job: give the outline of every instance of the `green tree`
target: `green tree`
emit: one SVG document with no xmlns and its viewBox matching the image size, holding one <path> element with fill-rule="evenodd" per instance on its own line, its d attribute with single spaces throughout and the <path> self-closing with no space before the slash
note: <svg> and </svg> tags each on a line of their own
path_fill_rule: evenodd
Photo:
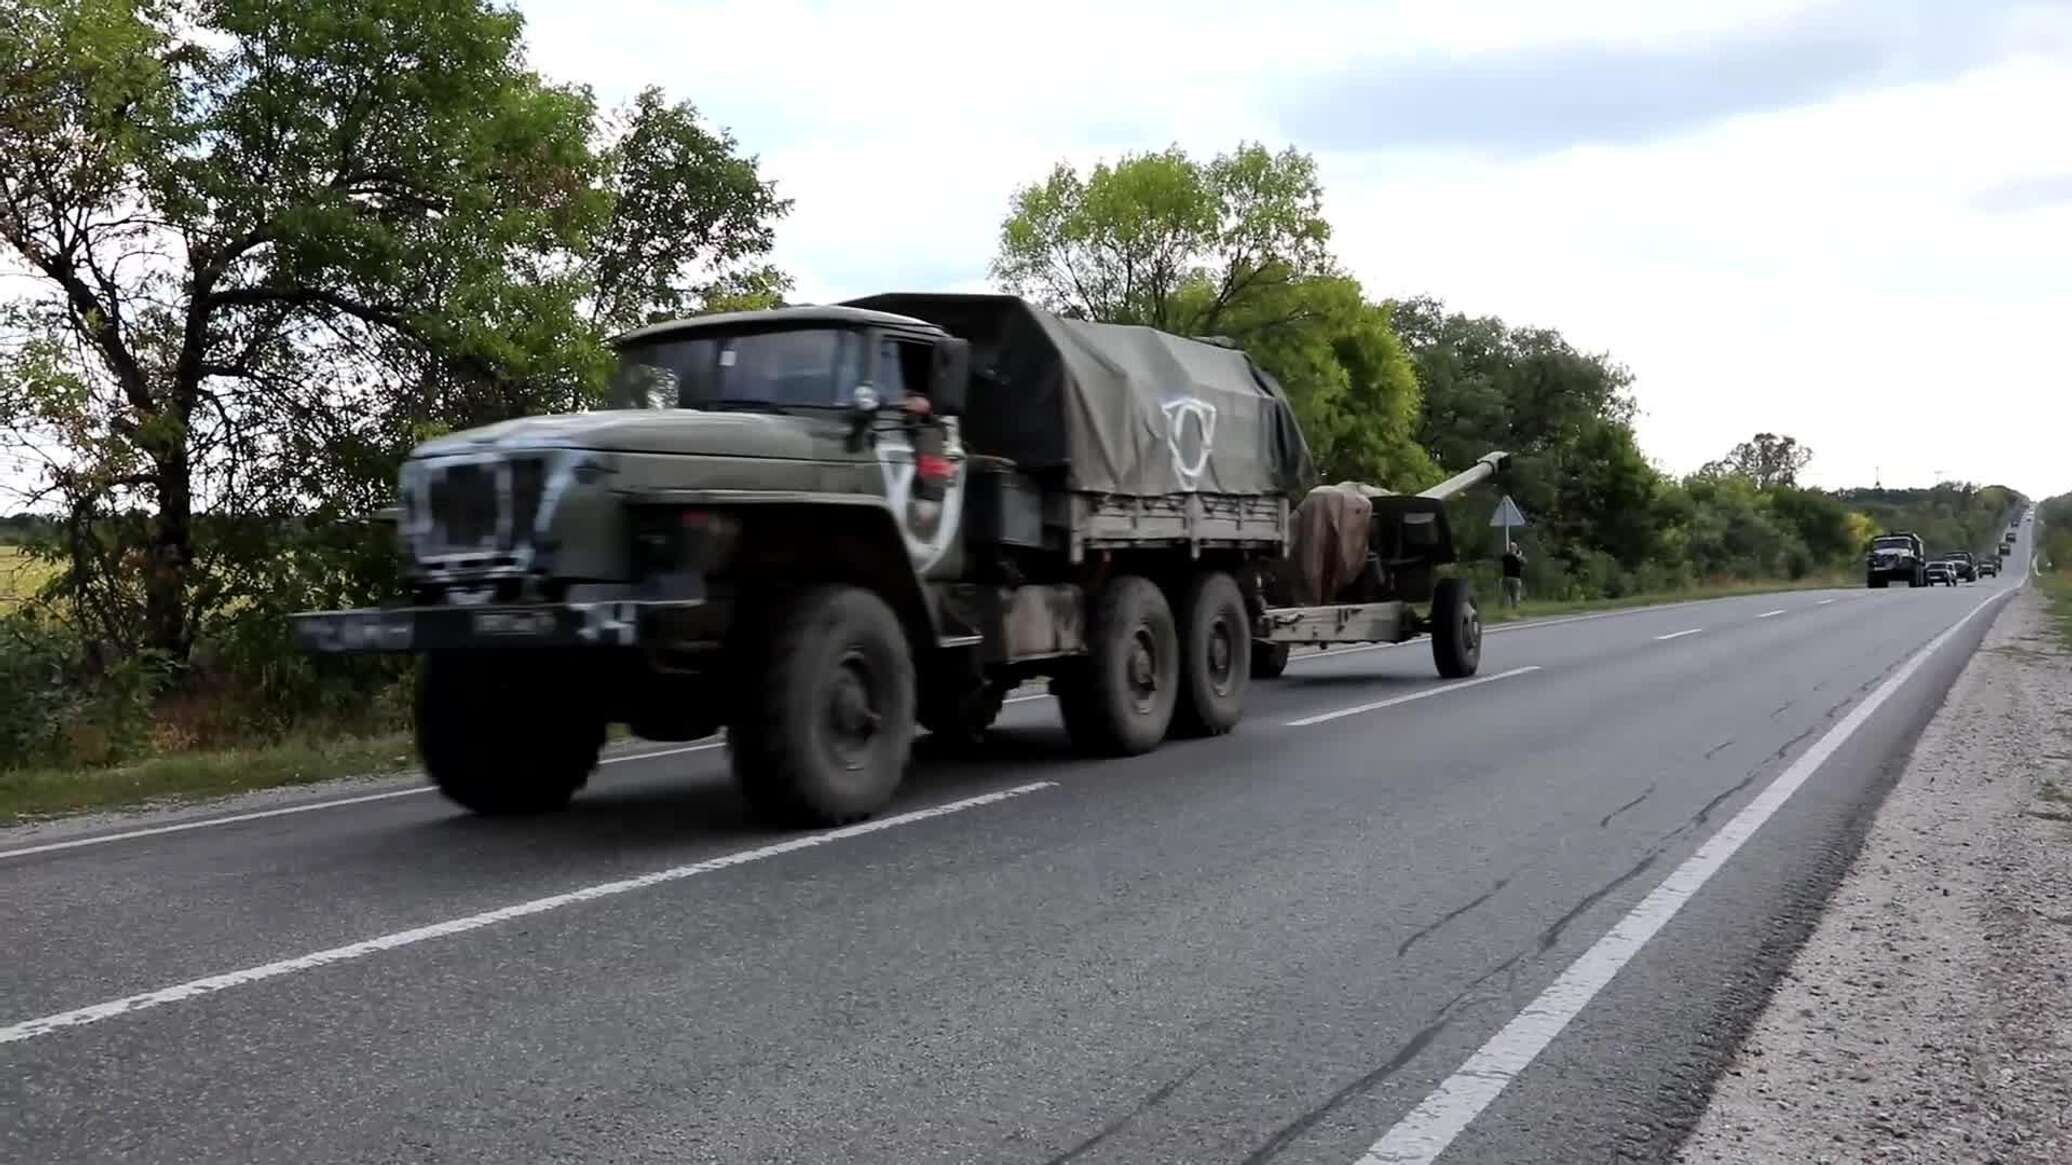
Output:
<svg viewBox="0 0 2072 1165">
<path fill-rule="evenodd" d="M 1096 164 L 1085 177 L 1061 162 L 1046 180 L 1017 190 L 1002 229 L 993 274 L 1004 286 L 1063 314 L 1105 322 L 1146 325 L 1185 335 L 1226 334 L 1231 321 L 1267 291 L 1333 272 L 1314 159 L 1293 149 L 1274 154 L 1257 144 L 1248 144 L 1203 164 L 1177 148 Z"/>
<path fill-rule="evenodd" d="M 1795 438 L 1765 432 L 1756 434 L 1751 440 L 1738 444 L 1722 459 L 1709 463 L 1699 471 L 1702 475 L 1715 476 L 1731 474 L 1747 478 L 1759 489 L 1796 486 L 1798 474 L 1812 461 L 1813 451 L 1799 444 Z"/>
<path fill-rule="evenodd" d="M 1637 573 L 1662 551 L 1661 477 L 1647 462 L 1632 431 L 1631 374 L 1605 356 L 1580 352 L 1552 329 L 1513 328 L 1499 319 L 1451 312 L 1435 298 L 1414 298 L 1389 304 L 1394 327 L 1412 357 L 1423 400 L 1417 439 L 1441 466 L 1457 467 L 1498 448 L 1514 454 L 1505 486 L 1533 523 L 1533 535 L 1584 595 L 1626 590 L 1641 584 Z M 1459 529 L 1479 528 L 1494 500 L 1472 497 L 1460 503 Z M 1534 581 L 1542 594 L 1549 589 L 1544 579 Z"/>
<path fill-rule="evenodd" d="M 1104 322 L 1144 325 L 1184 335 L 1225 337 L 1245 348 L 1287 390 L 1322 473 L 1328 478 L 1360 479 L 1393 488 L 1416 487 L 1436 479 L 1429 459 L 1413 439 L 1419 400 L 1415 375 L 1384 309 L 1367 301 L 1357 281 L 1335 272 L 1314 161 L 1306 154 L 1247 144 L 1204 164 L 1176 148 L 1095 165 L 1086 175 L 1060 164 L 1045 181 L 1017 190 L 1003 226 L 993 274 L 1005 287 L 1065 315 Z"/>
<path fill-rule="evenodd" d="M 396 459 L 425 432 L 519 413 L 580 407 L 594 396 L 605 362 L 599 333 L 701 300 L 781 293 L 783 280 L 758 262 L 785 207 L 729 138 L 704 131 L 693 110 L 647 91 L 614 121 L 599 119 L 587 91 L 545 83 L 525 66 L 519 16 L 486 0 L 370 0 L 346 7 L 273 0 L 0 0 L 0 238 L 40 281 L 40 293 L 9 305 L 0 357 L 0 418 L 46 464 L 45 498 L 66 510 L 64 587 L 96 638 L 185 660 L 196 641 L 236 618 L 367 587 L 379 545 L 337 524 L 386 503 Z"/>
</svg>

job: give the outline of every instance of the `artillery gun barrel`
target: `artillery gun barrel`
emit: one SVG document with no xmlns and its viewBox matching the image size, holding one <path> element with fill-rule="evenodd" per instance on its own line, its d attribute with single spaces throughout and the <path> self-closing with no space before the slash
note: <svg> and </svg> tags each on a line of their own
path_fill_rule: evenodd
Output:
<svg viewBox="0 0 2072 1165">
<path fill-rule="evenodd" d="M 1493 477 L 1502 470 L 1510 455 L 1504 452 L 1492 452 L 1478 459 L 1472 467 L 1422 492 L 1418 496 L 1431 499 L 1444 500 L 1449 499 L 1484 481 Z"/>
</svg>

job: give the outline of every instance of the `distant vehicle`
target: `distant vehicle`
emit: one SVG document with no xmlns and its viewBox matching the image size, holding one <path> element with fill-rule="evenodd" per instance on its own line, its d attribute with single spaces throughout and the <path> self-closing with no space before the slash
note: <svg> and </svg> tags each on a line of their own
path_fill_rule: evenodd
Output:
<svg viewBox="0 0 2072 1165">
<path fill-rule="evenodd" d="M 1955 571 L 1951 562 L 1944 559 L 1938 559 L 1926 565 L 1924 572 L 1926 585 L 1956 585 Z"/>
<path fill-rule="evenodd" d="M 1889 532 L 1875 538 L 1866 557 L 1866 571 L 1867 587 L 1882 590 L 1895 580 L 1903 580 L 1908 587 L 1925 585 L 1926 554 L 1921 538 L 1910 532 Z"/>
<path fill-rule="evenodd" d="M 1976 581 L 1977 574 L 1975 561 L 1970 553 L 1961 551 L 1945 553 L 1942 559 L 1950 564 L 1957 581 L 1968 582 Z"/>
<path fill-rule="evenodd" d="M 2000 561 L 1998 557 L 1988 556 L 1978 562 L 1978 574 L 1982 577 L 1997 577 L 2000 573 Z"/>
</svg>

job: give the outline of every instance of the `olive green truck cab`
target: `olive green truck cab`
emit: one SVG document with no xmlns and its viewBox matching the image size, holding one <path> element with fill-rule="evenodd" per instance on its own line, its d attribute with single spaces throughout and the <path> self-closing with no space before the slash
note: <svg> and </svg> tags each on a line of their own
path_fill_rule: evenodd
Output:
<svg viewBox="0 0 2072 1165">
<path fill-rule="evenodd" d="M 982 737 L 1016 686 L 1047 677 L 1074 745 L 1093 754 L 1139 754 L 1173 734 L 1222 734 L 1238 724 L 1249 679 L 1278 674 L 1291 643 L 1398 642 L 1429 632 L 1441 674 L 1467 676 L 1478 667 L 1482 626 L 1465 581 L 1439 575 L 1455 559 L 1443 500 L 1497 473 L 1502 453 L 1420 496 L 1315 484 L 1309 453 L 1280 386 L 1235 347 L 1137 328 L 1062 319 L 1011 296 L 890 294 L 843 305 L 715 315 L 655 325 L 621 336 L 608 409 L 516 420 L 441 437 L 414 449 L 401 474 L 396 527 L 413 596 L 402 606 L 296 615 L 297 645 L 313 653 L 405 652 L 420 657 L 415 734 L 427 773 L 452 800 L 481 813 L 558 808 L 588 779 L 612 722 L 652 741 L 690 741 L 724 730 L 737 783 L 758 810 L 793 823 L 827 825 L 867 816 L 895 795 L 919 727 L 963 745 Z"/>
</svg>

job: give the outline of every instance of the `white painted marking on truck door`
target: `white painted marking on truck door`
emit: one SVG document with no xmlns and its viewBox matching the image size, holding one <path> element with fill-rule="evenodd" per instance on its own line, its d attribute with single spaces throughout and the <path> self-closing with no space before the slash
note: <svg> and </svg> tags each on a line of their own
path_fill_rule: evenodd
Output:
<svg viewBox="0 0 2072 1165">
<path fill-rule="evenodd" d="M 1704 628 L 1693 628 L 1667 634 L 1655 636 L 1655 641 L 1667 641 L 1701 633 Z"/>
<path fill-rule="evenodd" d="M 1290 727 L 1304 727 L 1400 705 L 1541 670 L 1538 665 L 1517 668 L 1493 675 L 1444 684 L 1416 692 L 1289 721 L 1284 725 Z"/>
<path fill-rule="evenodd" d="M 2012 591 L 1986 599 L 1924 646 L 1736 814 L 1447 1079 L 1367 1150 L 1358 1165 L 1430 1165 L 1488 1105 L 1514 1080 L 1785 802 L 1919 670 L 1921 666 L 1985 608 Z"/>
<path fill-rule="evenodd" d="M 782 842 L 592 886 L 253 967 L 241 969 L 93 1005 L 0 1027 L 0 1044 L 23 1041 L 67 1028 L 96 1022 L 237 987 L 529 917 L 571 905 L 611 897 L 968 810 L 1054 787 L 1056 782 L 1041 781 L 846 827 L 798 836 Z"/>
</svg>

